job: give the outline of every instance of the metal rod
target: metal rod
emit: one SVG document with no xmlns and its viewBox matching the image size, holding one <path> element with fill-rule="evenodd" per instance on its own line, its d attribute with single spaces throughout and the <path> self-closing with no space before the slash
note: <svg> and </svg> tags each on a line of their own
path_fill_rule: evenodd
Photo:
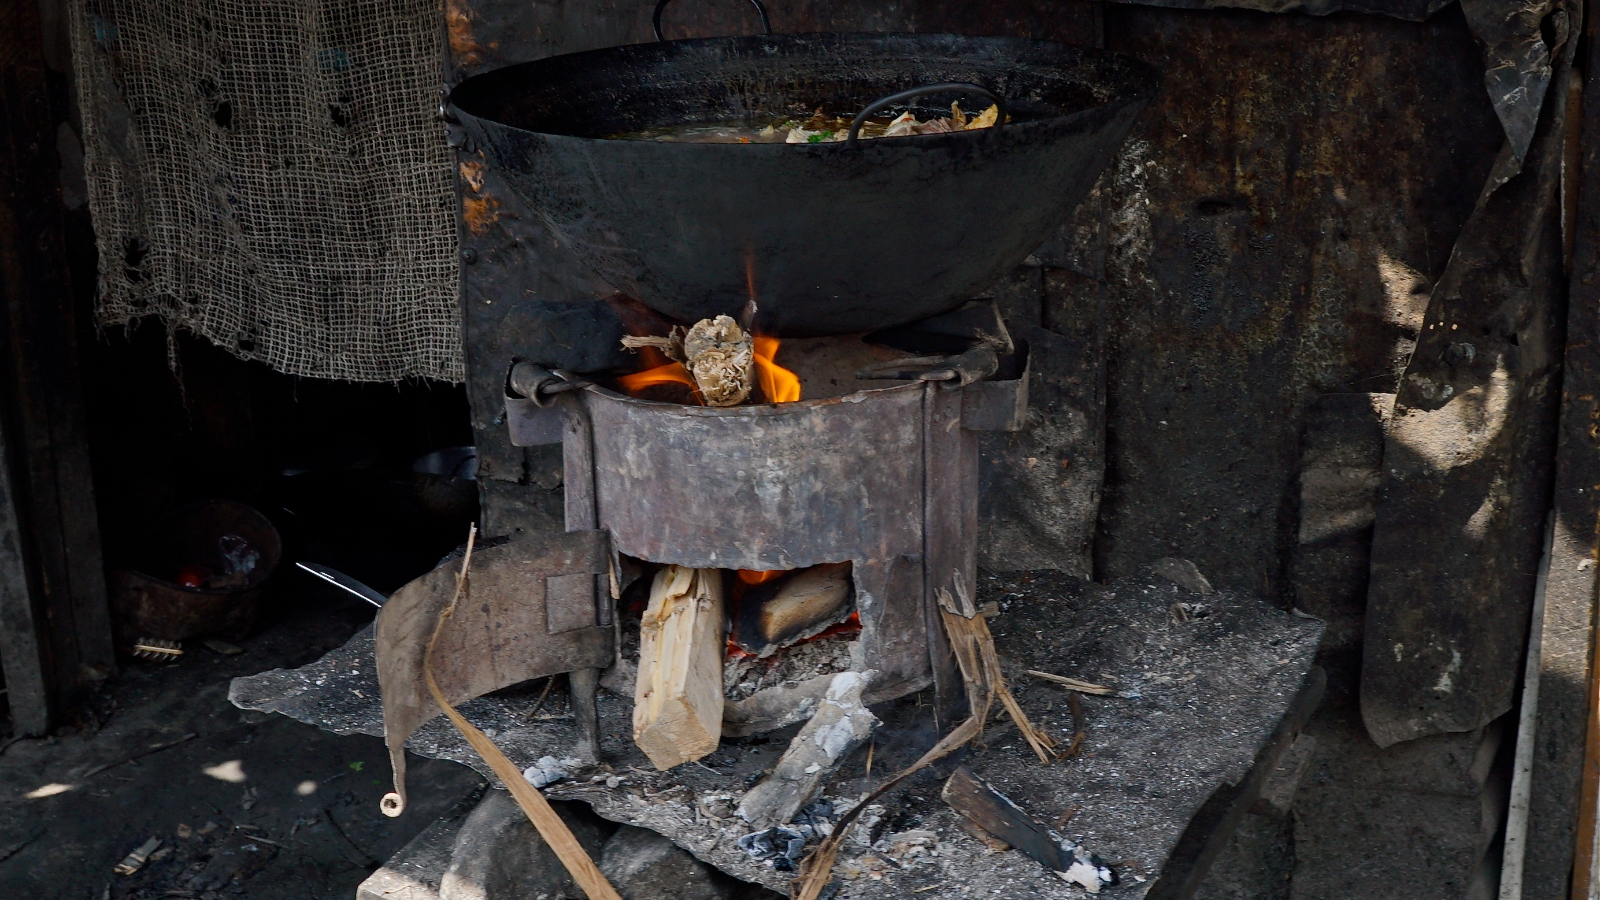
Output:
<svg viewBox="0 0 1600 900">
<path fill-rule="evenodd" d="M 904 102 L 931 93 L 950 91 L 963 91 L 978 94 L 987 98 L 997 107 L 997 117 L 994 125 L 985 130 L 998 130 L 1005 124 L 1007 113 L 1005 101 L 999 95 L 979 85 L 969 83 L 947 82 L 918 87 L 886 96 L 874 101 L 857 114 L 849 129 L 846 140 L 847 147 L 853 148 L 858 145 L 859 132 L 869 117 L 883 108 Z"/>
<path fill-rule="evenodd" d="M 571 708 L 574 715 L 577 733 L 577 743 L 575 755 L 579 758 L 591 762 L 598 762 L 600 738 L 597 699 L 599 670 L 595 668 L 581 668 L 568 673 Z"/>
<path fill-rule="evenodd" d="M 661 25 L 661 18 L 664 9 L 672 0 L 658 0 L 652 15 L 652 28 L 657 41 L 665 41 Z M 747 0 L 756 10 L 760 18 L 765 35 L 772 35 L 773 31 L 767 10 L 760 0 Z"/>
<path fill-rule="evenodd" d="M 1514 756 L 1512 787 L 1506 825 L 1499 895 L 1499 900 L 1521 900 L 1531 789 L 1535 733 L 1538 703 L 1547 580 L 1553 539 L 1553 517 L 1547 519 L 1544 555 L 1539 568 L 1530 625 L 1521 704 Z"/>
</svg>

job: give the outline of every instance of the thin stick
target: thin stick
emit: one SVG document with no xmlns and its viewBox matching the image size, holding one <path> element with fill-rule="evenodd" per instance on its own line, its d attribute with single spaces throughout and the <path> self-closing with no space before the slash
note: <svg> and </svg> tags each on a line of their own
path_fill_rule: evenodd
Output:
<svg viewBox="0 0 1600 900">
<path fill-rule="evenodd" d="M 435 681 L 431 666 L 431 654 L 446 621 L 451 617 L 466 589 L 467 579 L 476 533 L 475 525 L 471 531 L 454 595 L 436 625 L 423 660 L 423 673 L 426 684 L 435 701 L 458 730 L 498 777 L 579 886 L 591 900 L 622 900 L 566 825 L 554 811 L 543 795 L 528 782 L 492 741 L 451 706 Z"/>
<path fill-rule="evenodd" d="M 141 752 L 120 761 L 104 764 L 91 768 L 78 778 L 85 779 L 126 763 L 133 763 L 140 758 L 151 755 L 176 746 L 196 737 L 196 733 L 188 733 L 176 739 L 163 744 L 148 748 Z"/>
<path fill-rule="evenodd" d="M 909 767 L 895 775 L 857 804 L 838 821 L 829 837 L 825 838 L 806 859 L 801 873 L 792 883 L 794 900 L 816 900 L 828 882 L 841 845 L 851 826 L 866 808 L 900 782 L 974 739 L 981 733 L 981 720 L 974 716 L 966 720 Z"/>
<path fill-rule="evenodd" d="M 1108 687 L 1046 672 L 1034 670 L 1025 670 L 1025 674 L 1037 678 L 1065 686 L 1075 691 L 1086 694 L 1105 696 L 1115 694 L 1114 690 Z"/>
<path fill-rule="evenodd" d="M 1075 691 L 1068 691 L 1068 702 L 1074 724 L 1074 734 L 1066 750 L 1061 756 L 1069 758 L 1076 756 L 1080 751 L 1086 739 L 1086 719 L 1079 693 Z"/>
<path fill-rule="evenodd" d="M 556 676 L 552 675 L 547 677 L 546 683 L 539 696 L 534 706 L 524 717 L 525 720 L 531 721 L 542 708 L 553 686 Z"/>
</svg>

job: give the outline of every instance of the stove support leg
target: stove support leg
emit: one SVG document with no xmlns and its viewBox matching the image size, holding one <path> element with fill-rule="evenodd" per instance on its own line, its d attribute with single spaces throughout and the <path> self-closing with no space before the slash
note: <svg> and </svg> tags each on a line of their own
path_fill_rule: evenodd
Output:
<svg viewBox="0 0 1600 900">
<path fill-rule="evenodd" d="M 574 755 L 588 764 L 600 762 L 597 693 L 600 669 L 586 668 L 569 672 L 570 697 L 577 731 L 577 742 Z"/>
<path fill-rule="evenodd" d="M 961 427 L 962 392 L 946 390 L 932 382 L 926 384 L 924 395 L 924 508 L 923 601 L 929 648 L 929 660 L 935 683 L 935 715 L 941 732 L 962 718 L 966 698 L 965 687 L 943 628 L 936 596 L 940 589 L 975 599 L 977 523 L 977 435 Z"/>
</svg>

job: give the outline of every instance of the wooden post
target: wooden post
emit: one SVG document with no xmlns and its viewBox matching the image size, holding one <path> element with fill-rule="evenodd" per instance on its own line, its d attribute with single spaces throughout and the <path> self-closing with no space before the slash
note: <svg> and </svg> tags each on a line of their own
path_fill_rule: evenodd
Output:
<svg viewBox="0 0 1600 900">
<path fill-rule="evenodd" d="M 1572 245 L 1552 522 L 1542 621 L 1534 624 L 1543 629 L 1521 896 L 1527 900 L 1562 900 L 1577 886 L 1585 899 L 1593 895 L 1589 870 L 1592 856 L 1577 845 L 1581 810 L 1597 802 L 1592 790 L 1582 791 L 1587 732 L 1600 726 L 1591 716 L 1597 577 L 1600 554 L 1600 410 L 1600 82 L 1599 22 L 1589 9 L 1585 84 L 1581 96 L 1581 141 L 1568 143 L 1582 153 L 1578 159 L 1569 158 L 1567 192 L 1576 195 L 1576 214 L 1570 216 Z M 1580 859 L 1583 872 L 1573 872 Z"/>
<path fill-rule="evenodd" d="M 65 250 L 54 122 L 49 101 L 38 4 L 28 0 L 0 5 L 0 348 L 0 410 L 11 488 L 0 508 L 0 531 L 12 534 L 11 551 L 21 553 L 25 566 L 8 565 L 0 576 L 0 642 L 13 716 L 21 733 L 41 733 L 52 714 L 75 701 L 115 668 L 92 482 L 71 284 Z"/>
</svg>

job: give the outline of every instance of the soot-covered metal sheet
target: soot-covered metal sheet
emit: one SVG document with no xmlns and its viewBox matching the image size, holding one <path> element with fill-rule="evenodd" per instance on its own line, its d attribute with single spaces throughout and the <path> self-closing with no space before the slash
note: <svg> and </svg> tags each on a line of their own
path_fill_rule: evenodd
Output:
<svg viewBox="0 0 1600 900">
<path fill-rule="evenodd" d="M 1420 25 L 1379 17 L 1321 18 L 1115 6 L 1106 10 L 1107 47 L 1161 67 L 1168 89 L 1151 104 L 1107 179 L 1109 345 L 1107 486 L 1096 549 L 1097 571 L 1118 577 L 1161 552 L 1184 556 L 1238 584 L 1284 600 L 1283 569 L 1296 540 L 1296 489 L 1301 422 L 1310 403 L 1327 393 L 1392 391 L 1415 343 L 1427 300 L 1500 149 L 1503 134 L 1481 85 L 1480 53 L 1458 8 L 1446 9 Z"/>
</svg>

